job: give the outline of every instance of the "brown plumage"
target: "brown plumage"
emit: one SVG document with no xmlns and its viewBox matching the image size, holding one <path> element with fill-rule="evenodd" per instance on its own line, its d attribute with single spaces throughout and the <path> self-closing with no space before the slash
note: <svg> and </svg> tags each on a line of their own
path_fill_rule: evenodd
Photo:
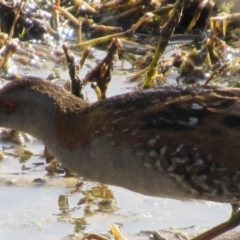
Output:
<svg viewBox="0 0 240 240">
<path fill-rule="evenodd" d="M 27 132 L 42 140 L 64 166 L 90 179 L 127 188 L 134 191 L 149 195 L 174 198 L 182 200 L 191 199 L 198 199 L 239 204 L 240 193 L 240 90 L 207 86 L 203 87 L 180 87 L 176 86 L 164 87 L 146 91 L 139 91 L 114 97 L 91 104 L 72 95 L 61 88 L 46 81 L 38 81 L 34 79 L 26 79 L 12 82 L 3 87 L 0 91 L 0 126 Z M 211 239 L 209 238 L 195 238 L 199 239 Z"/>
</svg>

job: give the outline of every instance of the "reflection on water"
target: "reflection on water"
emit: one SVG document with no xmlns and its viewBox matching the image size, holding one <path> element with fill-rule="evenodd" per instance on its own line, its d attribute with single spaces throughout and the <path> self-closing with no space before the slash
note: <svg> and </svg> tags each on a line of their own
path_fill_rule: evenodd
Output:
<svg viewBox="0 0 240 240">
<path fill-rule="evenodd" d="M 74 178 L 50 177 L 45 176 L 46 173 L 43 165 L 36 167 L 35 163 L 44 162 L 43 158 L 34 156 L 26 164 L 29 168 L 23 171 L 22 168 L 23 163 L 11 157 L 7 157 L 1 162 L 2 172 L 0 176 L 0 202 L 1 206 L 0 211 L 0 239 L 13 239 L 17 236 L 26 239 L 34 239 L 37 233 L 38 239 L 61 239 L 65 237 L 74 237 L 81 236 L 85 233 L 93 233 L 108 234 L 110 225 L 114 223 L 120 226 L 121 230 L 124 235 L 129 236 L 136 234 L 143 230 L 169 229 L 171 226 L 173 229 L 193 226 L 202 227 L 210 227 L 227 219 L 230 213 L 230 207 L 226 204 L 222 204 L 190 202 L 183 202 L 167 199 L 155 198 L 141 195 L 118 187 L 110 186 L 110 189 L 106 186 Z M 43 147 L 40 143 L 36 142 L 31 147 L 36 154 L 42 151 Z M 41 177 L 42 181 L 35 181 Z"/>
</svg>

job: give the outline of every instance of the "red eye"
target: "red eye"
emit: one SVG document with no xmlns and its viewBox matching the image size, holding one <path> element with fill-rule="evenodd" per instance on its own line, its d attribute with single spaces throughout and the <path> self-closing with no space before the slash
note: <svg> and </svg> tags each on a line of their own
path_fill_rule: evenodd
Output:
<svg viewBox="0 0 240 240">
<path fill-rule="evenodd" d="M 1 104 L 1 109 L 6 112 L 12 112 L 15 108 L 15 104 L 12 100 L 6 99 L 8 100 L 4 100 Z"/>
</svg>

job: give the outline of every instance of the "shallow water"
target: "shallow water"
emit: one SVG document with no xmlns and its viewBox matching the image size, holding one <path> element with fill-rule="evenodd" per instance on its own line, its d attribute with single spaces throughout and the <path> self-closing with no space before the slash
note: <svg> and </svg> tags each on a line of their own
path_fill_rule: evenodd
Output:
<svg viewBox="0 0 240 240">
<path fill-rule="evenodd" d="M 81 191 L 73 192 L 74 187 L 68 187 L 69 182 L 65 179 L 61 182 L 58 177 L 47 179 L 47 183 L 34 183 L 33 181 L 36 177 L 44 179 L 44 170 L 40 168 L 33 170 L 29 173 L 25 171 L 25 176 L 14 175 L 16 172 L 21 173 L 21 164 L 15 163 L 17 160 L 9 159 L 5 159 L 4 162 L 8 162 L 11 166 L 6 163 L 2 165 L 1 183 L 0 192 L 1 199 L 0 200 L 1 207 L 0 212 L 0 239 L 15 239 L 17 235 L 19 239 L 35 239 L 36 235 L 38 239 L 62 239 L 80 236 L 84 233 L 97 233 L 104 234 L 108 233 L 110 225 L 114 223 L 119 225 L 123 234 L 128 237 L 136 234 L 144 230 L 171 229 L 198 227 L 211 227 L 227 219 L 230 214 L 230 205 L 224 204 L 189 202 L 184 202 L 167 199 L 156 198 L 145 196 L 131 192 L 121 188 L 109 186 L 113 193 L 114 197 L 108 208 L 102 211 L 98 204 L 93 199 L 93 203 L 88 203 L 84 201 L 79 205 L 80 199 L 84 199 L 84 194 L 88 191 L 96 185 L 90 182 L 84 182 L 83 193 Z M 59 196 L 65 196 L 68 200 L 68 204 L 59 205 Z M 42 159 L 36 159 L 36 161 L 42 161 Z M 12 172 L 10 167 L 13 166 Z"/>
</svg>

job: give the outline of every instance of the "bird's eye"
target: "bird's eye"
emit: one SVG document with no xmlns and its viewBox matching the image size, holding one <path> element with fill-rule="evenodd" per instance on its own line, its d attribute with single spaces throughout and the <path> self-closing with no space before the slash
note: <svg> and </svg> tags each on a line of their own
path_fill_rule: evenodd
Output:
<svg viewBox="0 0 240 240">
<path fill-rule="evenodd" d="M 10 112 L 14 111 L 15 107 L 15 103 L 11 100 L 7 99 L 8 100 L 4 100 L 1 104 L 1 109 L 6 112 Z"/>
</svg>

